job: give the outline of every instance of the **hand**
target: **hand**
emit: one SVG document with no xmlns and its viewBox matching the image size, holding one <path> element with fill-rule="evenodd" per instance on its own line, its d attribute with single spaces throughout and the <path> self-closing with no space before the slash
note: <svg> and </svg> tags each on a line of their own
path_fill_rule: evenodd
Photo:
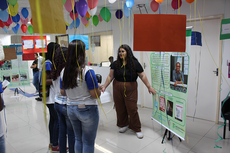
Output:
<svg viewBox="0 0 230 153">
<path fill-rule="evenodd" d="M 150 87 L 148 89 L 149 93 L 154 94 L 156 94 L 156 92 L 154 88 Z"/>
<path fill-rule="evenodd" d="M 177 86 L 177 80 L 174 84 L 174 86 Z"/>
<path fill-rule="evenodd" d="M 104 85 L 102 85 L 99 83 L 98 82 L 99 90 L 102 90 L 103 86 Z"/>
<path fill-rule="evenodd" d="M 102 90 L 103 94 L 106 88 L 102 85 L 102 87 L 101 92 Z"/>
<path fill-rule="evenodd" d="M 3 91 L 8 87 L 6 86 L 2 88 L 3 90 Z"/>
</svg>

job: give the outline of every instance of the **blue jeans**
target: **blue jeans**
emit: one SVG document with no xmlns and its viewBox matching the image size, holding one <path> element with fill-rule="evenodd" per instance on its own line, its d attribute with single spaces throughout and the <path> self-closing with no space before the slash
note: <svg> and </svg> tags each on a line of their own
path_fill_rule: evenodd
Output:
<svg viewBox="0 0 230 153">
<path fill-rule="evenodd" d="M 4 135 L 0 137 L 0 153 L 5 153 L 5 139 Z"/>
<path fill-rule="evenodd" d="M 78 108 L 78 106 L 76 105 L 67 105 L 67 113 L 72 124 L 74 130 L 75 136 L 75 153 L 93 153 L 94 151 L 94 145 L 97 131 L 99 119 L 99 114 L 97 105 L 88 105 L 84 106 L 87 108 Z"/>
<path fill-rule="evenodd" d="M 65 153 L 67 152 L 66 147 L 66 132 L 68 135 L 68 141 L 69 149 L 69 153 L 74 153 L 74 148 L 75 138 L 73 128 L 71 123 L 67 115 L 67 107 L 68 106 L 56 103 L 55 102 L 54 107 L 58 113 L 59 125 L 59 147 L 60 153 Z"/>
<path fill-rule="evenodd" d="M 49 110 L 50 117 L 49 126 L 50 139 L 50 143 L 52 146 L 56 146 L 58 145 L 59 129 L 58 120 L 58 116 L 56 110 L 54 108 L 54 104 L 47 104 L 47 106 Z"/>
<path fill-rule="evenodd" d="M 35 72 L 33 72 L 33 84 L 35 87 L 37 92 L 39 92 L 39 71 Z"/>
</svg>

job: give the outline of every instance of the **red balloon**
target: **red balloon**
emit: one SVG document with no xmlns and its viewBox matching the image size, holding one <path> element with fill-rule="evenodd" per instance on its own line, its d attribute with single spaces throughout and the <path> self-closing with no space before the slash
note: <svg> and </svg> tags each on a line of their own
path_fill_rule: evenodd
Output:
<svg viewBox="0 0 230 153">
<path fill-rule="evenodd" d="M 32 19 L 31 17 L 30 23 L 31 21 L 31 25 L 33 25 Z"/>
<path fill-rule="evenodd" d="M 87 0 L 88 6 L 91 10 L 92 9 L 96 7 L 98 3 L 98 0 Z"/>
<path fill-rule="evenodd" d="M 22 32 L 25 33 L 26 33 L 27 29 L 27 26 L 24 24 L 22 24 L 21 27 Z"/>
<path fill-rule="evenodd" d="M 4 28 L 2 27 L 4 27 L 4 23 L 1 19 L 0 22 L 0 27 Z"/>
<path fill-rule="evenodd" d="M 78 13 L 75 13 L 75 19 L 73 13 L 74 12 L 70 12 L 70 17 L 74 20 L 76 20 L 78 17 Z"/>
<path fill-rule="evenodd" d="M 175 10 L 181 7 L 182 3 L 182 0 L 179 0 L 179 3 L 178 0 L 172 0 L 171 5 L 174 10 Z M 178 6 L 179 6 L 179 7 L 178 8 Z"/>
<path fill-rule="evenodd" d="M 10 15 L 9 16 L 9 17 L 7 21 L 5 21 L 9 24 L 11 24 L 13 22 Z"/>
<path fill-rule="evenodd" d="M 9 26 L 10 24 L 6 22 L 4 22 L 5 27 L 6 26 Z"/>
<path fill-rule="evenodd" d="M 157 11 L 159 7 L 159 2 L 158 4 L 155 0 L 152 0 L 151 4 L 150 2 L 150 6 L 153 12 L 156 12 Z"/>
</svg>

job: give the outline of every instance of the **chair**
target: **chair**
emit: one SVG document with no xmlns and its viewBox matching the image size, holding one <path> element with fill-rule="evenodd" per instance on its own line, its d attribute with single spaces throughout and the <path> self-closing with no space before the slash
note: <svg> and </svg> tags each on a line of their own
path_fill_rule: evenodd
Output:
<svg viewBox="0 0 230 153">
<path fill-rule="evenodd" d="M 229 122 L 229 132 L 230 130 L 230 97 L 228 97 L 225 102 L 223 106 L 223 102 L 225 101 L 222 101 L 221 106 L 222 106 L 221 111 L 222 112 L 221 117 L 224 117 L 225 121 L 225 124 L 223 132 L 223 139 L 225 139 L 226 125 L 227 119 Z"/>
</svg>

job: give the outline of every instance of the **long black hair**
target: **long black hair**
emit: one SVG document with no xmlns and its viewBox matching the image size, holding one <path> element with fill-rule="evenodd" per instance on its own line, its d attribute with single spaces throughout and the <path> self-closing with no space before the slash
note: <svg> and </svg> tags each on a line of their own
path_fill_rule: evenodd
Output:
<svg viewBox="0 0 230 153">
<path fill-rule="evenodd" d="M 53 53 L 59 46 L 60 48 L 60 45 L 54 42 L 50 42 L 47 46 L 47 51 L 45 59 L 48 60 L 50 60 L 52 62 Z"/>
<path fill-rule="evenodd" d="M 125 66 L 130 72 L 134 78 L 135 78 L 137 74 L 136 73 L 135 68 L 135 64 L 134 62 L 135 60 L 138 61 L 136 57 L 134 57 L 134 56 L 131 49 L 128 45 L 124 44 L 123 44 L 118 48 L 117 57 L 117 61 L 115 65 L 115 67 L 117 71 L 117 72 L 120 76 L 122 74 L 121 67 L 123 64 L 123 59 L 120 58 L 119 53 L 119 52 L 122 47 L 127 53 L 126 59 L 125 59 L 127 63 Z"/>
<path fill-rule="evenodd" d="M 68 50 L 67 55 L 65 68 L 63 77 L 62 86 L 65 89 L 71 89 L 75 87 L 78 87 L 77 78 L 77 77 L 81 77 L 83 80 L 82 75 L 82 71 L 84 70 L 85 66 L 85 45 L 83 41 L 79 40 L 74 40 L 72 41 L 71 41 L 68 47 Z"/>
<path fill-rule="evenodd" d="M 51 69 L 51 75 L 50 73 L 51 79 L 56 80 L 59 75 L 60 77 L 60 73 L 65 66 L 66 60 L 65 61 L 66 57 L 66 56 L 68 48 L 64 47 L 61 47 L 57 48 L 55 52 L 54 57 L 53 63 Z"/>
</svg>

